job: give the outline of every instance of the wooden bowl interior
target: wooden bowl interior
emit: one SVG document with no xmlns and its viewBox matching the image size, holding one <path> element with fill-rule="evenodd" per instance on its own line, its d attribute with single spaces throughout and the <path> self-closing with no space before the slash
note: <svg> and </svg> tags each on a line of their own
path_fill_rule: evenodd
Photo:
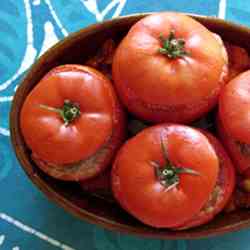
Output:
<svg viewBox="0 0 250 250">
<path fill-rule="evenodd" d="M 125 212 L 115 203 L 84 193 L 76 183 L 67 183 L 53 179 L 45 174 L 37 168 L 31 159 L 29 151 L 24 143 L 20 130 L 19 123 L 19 116 L 22 105 L 25 98 L 30 91 L 49 70 L 58 65 L 72 63 L 84 64 L 87 59 L 96 53 L 106 39 L 112 38 L 116 41 L 120 41 L 122 37 L 126 34 L 130 27 L 134 23 L 145 15 L 141 14 L 116 19 L 99 24 L 93 25 L 89 27 L 71 35 L 46 52 L 33 66 L 17 90 L 12 106 L 10 117 L 11 127 L 11 138 L 17 156 L 23 168 L 31 180 L 51 199 L 63 207 L 68 211 L 84 220 L 101 225 L 107 228 L 117 230 L 122 232 L 131 233 L 160 238 L 196 238 L 215 235 L 244 228 L 250 225 L 250 211 L 242 210 L 229 214 L 220 214 L 211 222 L 204 226 L 180 232 L 165 230 L 154 229 L 144 225 Z M 250 30 L 244 27 L 229 23 L 213 18 L 195 16 L 196 19 L 213 31 L 219 34 L 227 41 L 232 42 L 246 48 L 250 51 Z"/>
</svg>

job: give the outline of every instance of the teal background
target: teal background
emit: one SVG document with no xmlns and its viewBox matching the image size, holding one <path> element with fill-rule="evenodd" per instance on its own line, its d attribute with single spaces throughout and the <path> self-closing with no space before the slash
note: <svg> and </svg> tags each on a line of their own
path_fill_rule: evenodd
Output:
<svg viewBox="0 0 250 250">
<path fill-rule="evenodd" d="M 175 249 L 182 250 L 245 250 L 250 249 L 249 239 L 250 235 L 250 230 L 247 230 L 210 239 L 179 241 L 145 239 L 107 231 L 98 227 L 78 220 L 67 213 L 62 209 L 47 200 L 45 196 L 36 189 L 22 171 L 11 148 L 8 129 L 9 125 L 8 116 L 11 103 L 11 99 L 18 84 L 29 66 L 39 56 L 46 35 L 53 38 L 62 39 L 66 35 L 99 20 L 82 2 L 91 2 L 91 0 L 11 0 L 1 0 L 0 7 L 0 250 L 45 250 L 63 249 L 110 250 L 171 250 Z M 195 1 L 185 0 L 167 0 L 157 1 L 153 0 L 135 1 L 131 0 L 123 1 L 100 0 L 95 2 L 100 11 L 112 2 L 117 2 L 104 18 L 112 18 L 119 6 L 124 4 L 120 15 L 149 11 L 174 10 L 214 16 L 218 16 L 220 3 L 226 2 L 225 18 L 246 25 L 250 25 L 250 4 L 245 0 L 230 0 L 226 1 L 208 0 L 199 0 Z M 7 215 L 40 232 L 68 246 L 69 247 L 56 246 L 31 234 L 24 231 L 4 219 L 2 215 Z M 22 61 L 29 43 L 35 54 L 27 53 L 27 64 Z M 44 27 L 48 21 L 53 28 L 53 34 L 46 33 Z M 22 72 L 17 73 L 22 63 L 26 64 Z M 16 80 L 7 81 L 16 75 Z M 48 41 L 48 46 L 53 44 Z M 53 12 L 58 17 L 53 16 Z M 28 41 L 28 31 L 30 36 Z"/>
</svg>

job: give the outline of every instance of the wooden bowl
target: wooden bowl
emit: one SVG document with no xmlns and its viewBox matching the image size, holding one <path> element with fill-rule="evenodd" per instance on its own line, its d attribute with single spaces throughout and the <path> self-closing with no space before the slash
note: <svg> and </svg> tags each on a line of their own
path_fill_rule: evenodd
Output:
<svg viewBox="0 0 250 250">
<path fill-rule="evenodd" d="M 245 228 L 250 225 L 250 210 L 237 210 L 236 212 L 228 214 L 221 214 L 209 223 L 203 226 L 197 228 L 179 232 L 161 229 L 155 229 L 144 225 L 135 219 L 120 208 L 118 204 L 102 199 L 93 196 L 82 191 L 77 183 L 67 183 L 53 179 L 42 172 L 36 167 L 30 156 L 30 152 L 27 148 L 22 137 L 19 124 L 19 116 L 22 105 L 26 97 L 31 90 L 48 71 L 54 67 L 62 64 L 71 63 L 84 63 L 86 59 L 95 54 L 96 50 L 101 47 L 102 43 L 108 38 L 112 38 L 118 42 L 125 35 L 133 24 L 147 14 L 137 14 L 118 18 L 93 25 L 71 35 L 57 44 L 46 52 L 31 68 L 17 90 L 13 101 L 10 116 L 11 139 L 18 159 L 22 167 L 28 176 L 33 182 L 46 196 L 69 212 L 86 221 L 100 225 L 106 228 L 123 232 L 158 238 L 172 239 L 191 238 L 196 238 L 212 236 Z M 219 34 L 225 40 L 240 45 L 250 51 L 250 29 L 212 17 L 192 16 L 211 30 Z"/>
</svg>

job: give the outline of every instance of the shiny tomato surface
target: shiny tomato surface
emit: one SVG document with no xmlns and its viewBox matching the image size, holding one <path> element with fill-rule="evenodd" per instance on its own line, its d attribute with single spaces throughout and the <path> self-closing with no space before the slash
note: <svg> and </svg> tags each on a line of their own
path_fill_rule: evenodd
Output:
<svg viewBox="0 0 250 250">
<path fill-rule="evenodd" d="M 154 122 L 172 122 L 185 123 L 190 122 L 200 117 L 214 106 L 217 102 L 219 91 L 224 84 L 228 71 L 228 65 L 227 54 L 223 44 L 219 36 L 212 33 L 201 24 L 190 17 L 180 14 L 167 12 L 155 14 L 145 17 L 134 25 L 119 45 L 114 55 L 112 72 L 115 85 L 120 98 L 130 112 L 142 119 Z M 170 49 L 169 43 L 172 44 Z"/>
<path fill-rule="evenodd" d="M 250 129 L 249 131 L 250 123 L 250 70 L 246 71 L 247 72 L 242 73 L 228 83 L 225 87 L 221 93 L 219 101 L 219 105 L 218 122 L 217 120 L 219 134 L 225 146 L 228 150 L 233 160 L 235 165 L 241 174 L 250 167 Z"/>
<path fill-rule="evenodd" d="M 124 121 L 123 112 L 119 104 L 112 86 L 109 80 L 102 74 L 96 70 L 89 67 L 78 65 L 63 65 L 53 69 L 45 75 L 29 94 L 24 103 L 21 111 L 20 122 L 21 129 L 26 143 L 31 150 L 34 159 L 38 165 L 47 173 L 57 178 L 68 180 L 74 180 L 83 179 L 94 176 L 99 172 L 108 164 L 116 149 L 120 144 L 124 135 Z M 77 116 L 67 123 L 64 118 L 73 114 L 78 110 Z M 68 114 L 67 105 L 71 105 L 70 107 L 73 113 Z M 65 117 L 61 116 L 63 108 Z"/>
<path fill-rule="evenodd" d="M 193 227 L 199 226 L 208 222 L 213 219 L 216 215 L 222 211 L 229 201 L 231 197 L 235 187 L 235 169 L 230 158 L 225 150 L 222 145 L 217 138 L 210 133 L 203 130 L 201 132 L 206 136 L 213 147 L 218 157 L 219 161 L 219 173 L 216 184 L 214 189 L 210 195 L 209 199 L 200 212 L 182 226 L 176 229 L 185 229 Z"/>
<path fill-rule="evenodd" d="M 114 196 L 124 209 L 144 223 L 151 226 L 159 228 L 169 228 L 181 226 L 192 218 L 201 210 L 208 200 L 210 195 L 214 188 L 217 181 L 219 168 L 219 160 L 215 150 L 207 138 L 202 133 L 195 129 L 181 125 L 171 125 L 163 124 L 148 128 L 139 133 L 124 144 L 116 157 L 112 170 L 112 188 Z M 169 166 L 174 168 L 174 173 L 179 172 L 177 175 L 172 173 L 169 177 Z M 167 171 L 167 178 L 163 176 Z"/>
</svg>

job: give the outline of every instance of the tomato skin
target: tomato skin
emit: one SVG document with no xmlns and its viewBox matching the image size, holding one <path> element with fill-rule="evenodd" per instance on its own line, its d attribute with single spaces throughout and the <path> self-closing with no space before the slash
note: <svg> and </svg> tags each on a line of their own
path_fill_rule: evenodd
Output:
<svg viewBox="0 0 250 250">
<path fill-rule="evenodd" d="M 177 227 L 189 220 L 200 211 L 206 202 L 215 185 L 218 175 L 219 162 L 215 152 L 206 137 L 197 130 L 186 126 L 163 124 L 148 128 L 139 133 L 124 144 L 118 153 L 114 162 L 111 175 L 112 189 L 114 196 L 123 208 L 142 222 L 148 225 L 159 228 L 166 228 Z M 162 165 L 164 162 L 160 143 L 162 137 L 167 146 L 169 160 L 178 167 L 185 166 L 197 171 L 201 174 L 199 175 L 180 174 L 180 182 L 177 187 L 167 191 L 165 187 L 157 180 L 154 169 L 149 162 L 156 161 Z"/>
<path fill-rule="evenodd" d="M 248 117 L 250 116 L 250 99 L 249 95 L 250 91 L 250 70 L 249 70 L 242 73 L 228 83 L 225 87 L 221 93 L 219 101 L 219 109 L 217 123 L 217 128 L 224 145 L 228 150 L 233 161 L 238 170 L 241 174 L 245 171 L 250 167 L 250 153 L 249 149 L 250 141 L 250 134 L 249 130 L 250 122 Z"/>
<path fill-rule="evenodd" d="M 115 152 L 122 142 L 125 135 L 125 118 L 124 113 L 120 105 L 110 82 L 106 77 L 96 70 L 89 67 L 78 65 L 63 65 L 55 68 L 48 72 L 29 94 L 24 103 L 21 111 L 20 122 L 21 129 L 26 143 L 32 152 L 32 158 L 40 168 L 48 174 L 56 178 L 64 180 L 75 181 L 87 179 L 96 175 L 103 170 L 111 161 Z M 81 112 L 80 116 L 66 126 L 61 118 L 57 113 L 41 108 L 40 104 L 58 108 L 62 106 L 65 99 L 67 99 L 78 104 L 80 108 Z"/>
<path fill-rule="evenodd" d="M 248 176 L 247 172 L 248 173 L 250 169 L 250 161 L 249 157 L 242 153 L 239 146 L 233 138 L 228 134 L 218 116 L 217 119 L 217 130 L 221 141 L 224 146 L 227 150 L 231 158 L 234 163 L 234 167 L 235 166 L 238 173 Z"/>
<path fill-rule="evenodd" d="M 208 222 L 214 218 L 217 214 L 221 212 L 228 203 L 231 197 L 235 187 L 236 178 L 235 175 L 235 169 L 230 158 L 225 150 L 222 145 L 217 138 L 210 133 L 204 130 L 200 130 L 208 139 L 214 148 L 219 159 L 220 164 L 220 168 L 216 186 L 218 186 L 220 191 L 219 193 L 220 197 L 219 197 L 214 201 L 215 203 L 210 206 L 213 209 L 207 208 L 204 212 L 204 208 L 188 222 L 184 223 L 184 225 L 175 229 L 181 230 L 194 227 L 199 226 Z"/>
<path fill-rule="evenodd" d="M 227 55 L 224 46 L 220 39 L 202 25 L 191 18 L 181 14 L 165 12 L 167 13 L 154 14 L 144 18 L 135 24 L 130 30 L 126 37 L 122 41 L 116 50 L 113 62 L 112 74 L 118 95 L 128 110 L 141 119 L 154 122 L 172 122 L 185 123 L 190 122 L 200 117 L 211 109 L 217 102 L 220 89 L 224 85 L 228 71 L 227 64 Z M 183 38 L 185 41 L 185 47 L 189 55 L 175 59 L 170 59 L 165 55 L 160 54 L 159 50 L 161 46 L 160 36 L 167 37 L 172 29 L 174 30 L 177 38 Z"/>
</svg>

